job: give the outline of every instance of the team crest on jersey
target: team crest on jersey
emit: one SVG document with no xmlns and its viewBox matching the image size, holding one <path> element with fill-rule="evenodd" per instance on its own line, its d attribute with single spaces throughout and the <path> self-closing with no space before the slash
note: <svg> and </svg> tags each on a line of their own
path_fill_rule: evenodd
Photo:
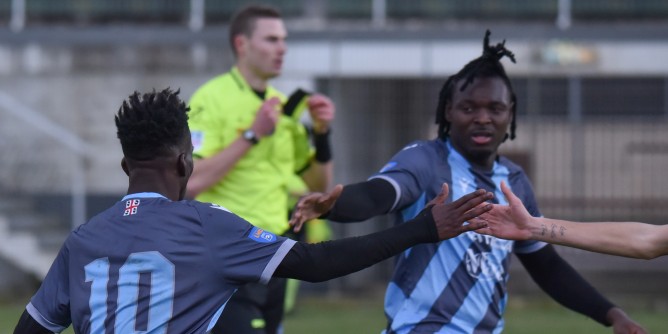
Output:
<svg viewBox="0 0 668 334">
<path fill-rule="evenodd" d="M 268 243 L 273 242 L 277 240 L 277 237 L 273 234 L 257 227 L 253 227 L 250 234 L 249 233 L 249 238 L 252 240 L 263 243 Z"/>
<path fill-rule="evenodd" d="M 138 212 L 138 208 L 140 204 L 140 199 L 132 199 L 126 201 L 126 208 L 124 211 L 124 216 L 134 215 Z"/>
<path fill-rule="evenodd" d="M 195 151 L 197 151 L 202 147 L 204 138 L 204 133 L 201 131 L 192 131 L 191 134 L 191 139 L 194 150 Z"/>
<path fill-rule="evenodd" d="M 387 171 L 393 168 L 397 165 L 397 162 L 392 161 L 390 162 L 389 162 L 381 168 L 380 173 L 386 172 Z"/>
<path fill-rule="evenodd" d="M 504 266 L 493 258 L 493 249 L 502 250 L 505 255 L 512 251 L 512 242 L 495 238 L 487 235 L 480 235 L 474 232 L 468 232 L 462 235 L 471 239 L 473 245 L 478 244 L 479 246 L 472 246 L 467 249 L 464 257 L 464 261 L 468 274 L 478 280 L 485 281 L 501 281 L 505 279 L 506 272 Z"/>
</svg>

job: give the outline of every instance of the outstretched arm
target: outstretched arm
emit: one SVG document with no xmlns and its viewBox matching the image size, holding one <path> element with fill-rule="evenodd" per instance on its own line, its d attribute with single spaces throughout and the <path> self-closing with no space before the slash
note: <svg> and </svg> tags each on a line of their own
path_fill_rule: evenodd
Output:
<svg viewBox="0 0 668 334">
<path fill-rule="evenodd" d="M 306 221 L 326 215 L 329 220 L 340 222 L 353 222 L 362 221 L 388 212 L 394 203 L 396 194 L 393 186 L 384 179 L 372 179 L 368 181 L 344 186 L 338 185 L 328 193 L 311 193 L 301 198 L 295 207 L 292 217 L 289 223 L 297 233 Z"/>
<path fill-rule="evenodd" d="M 45 328 L 40 324 L 29 314 L 27 310 L 24 310 L 14 330 L 13 334 L 52 334 L 53 332 Z"/>
<path fill-rule="evenodd" d="M 649 259 L 668 254 L 668 225 L 659 226 L 635 222 L 606 222 L 586 223 L 544 218 L 532 217 L 527 211 L 520 200 L 503 182 L 501 188 L 509 202 L 509 206 L 495 205 L 491 211 L 478 218 L 481 222 L 486 222 L 488 227 L 478 230 L 479 233 L 491 235 L 501 238 L 516 240 L 524 240 L 531 239 L 608 254 L 636 258 Z"/>
<path fill-rule="evenodd" d="M 464 226 L 465 222 L 491 209 L 491 204 L 483 203 L 492 198 L 493 194 L 480 190 L 467 195 L 454 202 L 445 204 L 448 192 L 445 184 L 443 192 L 431 202 L 427 206 L 418 216 L 407 222 L 383 231 L 360 237 L 348 238 L 315 244 L 297 243 L 284 258 L 274 274 L 277 277 L 285 277 L 314 282 L 322 281 L 334 278 L 358 271 L 397 254 L 412 246 L 422 243 L 434 242 L 454 237 L 464 232 L 485 226 L 481 223 L 472 223 Z"/>
</svg>

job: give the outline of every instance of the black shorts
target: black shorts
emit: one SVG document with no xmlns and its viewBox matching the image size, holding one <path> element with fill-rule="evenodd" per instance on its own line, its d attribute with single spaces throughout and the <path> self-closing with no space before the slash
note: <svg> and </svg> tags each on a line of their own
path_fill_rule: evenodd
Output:
<svg viewBox="0 0 668 334">
<path fill-rule="evenodd" d="M 221 316 L 211 332 L 213 334 L 276 334 L 281 325 L 284 311 L 284 304 L 286 285 L 286 278 L 272 278 L 267 285 L 256 283 L 247 284 L 238 289 L 229 300 L 222 313 Z"/>
</svg>

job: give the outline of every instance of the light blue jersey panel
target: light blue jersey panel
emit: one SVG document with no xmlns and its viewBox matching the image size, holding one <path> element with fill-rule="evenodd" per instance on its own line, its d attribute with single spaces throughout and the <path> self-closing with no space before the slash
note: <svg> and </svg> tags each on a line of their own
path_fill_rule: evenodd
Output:
<svg viewBox="0 0 668 334">
<path fill-rule="evenodd" d="M 424 244 L 411 248 L 399 257 L 393 278 L 386 291 L 385 310 L 389 325 L 385 333 L 498 333 L 503 329 L 503 313 L 507 302 L 506 284 L 508 277 L 510 253 L 520 248 L 526 252 L 535 251 L 543 247 L 544 243 L 528 242 L 517 243 L 471 232 L 467 232 L 457 237 L 435 244 Z M 535 216 L 539 215 L 529 182 L 521 168 L 504 158 L 497 159 L 491 172 L 476 171 L 449 143 L 438 140 L 413 143 L 397 153 L 380 173 L 372 177 L 385 179 L 397 189 L 397 199 L 394 209 L 400 222 L 411 219 L 432 199 L 440 193 L 442 184 L 448 182 L 450 189 L 450 200 L 455 200 L 481 187 L 495 194 L 494 203 L 507 204 L 500 190 L 500 184 L 503 180 L 522 198 L 530 212 Z"/>
</svg>

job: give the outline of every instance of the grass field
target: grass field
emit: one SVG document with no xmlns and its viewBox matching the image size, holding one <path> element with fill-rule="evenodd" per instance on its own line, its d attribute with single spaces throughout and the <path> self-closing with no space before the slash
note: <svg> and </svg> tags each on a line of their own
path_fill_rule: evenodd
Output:
<svg viewBox="0 0 668 334">
<path fill-rule="evenodd" d="M 285 334 L 301 334 L 380 333 L 385 324 L 385 320 L 382 311 L 382 298 L 374 298 L 362 300 L 354 299 L 333 299 L 308 297 L 300 299 L 295 312 L 287 317 L 285 323 Z M 550 302 L 513 303 L 511 299 L 506 316 L 506 326 L 505 333 L 518 334 L 561 334 L 565 333 L 572 334 L 610 334 L 613 330 L 601 326 L 593 321 Z M 668 320 L 665 312 L 652 311 L 636 309 L 627 309 L 631 316 L 645 326 L 650 333 L 666 333 L 668 329 Z M 16 322 L 24 307 L 23 303 L 20 305 L 0 305 L 0 333 L 11 333 Z M 73 333 L 70 328 L 66 333 Z"/>
</svg>

